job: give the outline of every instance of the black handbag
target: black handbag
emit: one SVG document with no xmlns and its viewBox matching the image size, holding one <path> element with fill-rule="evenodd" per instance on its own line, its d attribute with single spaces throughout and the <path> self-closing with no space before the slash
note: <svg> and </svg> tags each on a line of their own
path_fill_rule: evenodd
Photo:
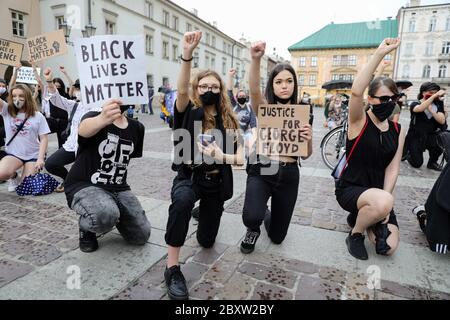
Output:
<svg viewBox="0 0 450 320">
<path fill-rule="evenodd" d="M 78 107 L 78 103 L 76 103 L 73 108 L 69 118 L 68 123 L 66 127 L 61 133 L 61 137 L 63 141 L 66 141 L 70 135 L 71 131 L 71 127 L 73 119 L 74 116 Z"/>
</svg>

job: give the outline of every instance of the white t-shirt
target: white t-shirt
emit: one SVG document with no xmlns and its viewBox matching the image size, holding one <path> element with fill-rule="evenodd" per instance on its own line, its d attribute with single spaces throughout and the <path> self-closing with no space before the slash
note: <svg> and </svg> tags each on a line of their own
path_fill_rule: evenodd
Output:
<svg viewBox="0 0 450 320">
<path fill-rule="evenodd" d="M 36 112 L 35 116 L 28 119 L 23 128 L 14 139 L 9 146 L 6 146 L 6 153 L 12 155 L 25 161 L 33 159 L 38 159 L 40 145 L 39 136 L 51 133 L 45 118 L 40 112 Z M 19 113 L 16 117 L 12 117 L 8 112 L 8 106 L 5 102 L 1 101 L 0 102 L 3 106 L 1 114 L 3 117 L 6 136 L 5 143 L 8 143 L 9 141 L 14 135 L 25 118 L 25 113 Z"/>
</svg>

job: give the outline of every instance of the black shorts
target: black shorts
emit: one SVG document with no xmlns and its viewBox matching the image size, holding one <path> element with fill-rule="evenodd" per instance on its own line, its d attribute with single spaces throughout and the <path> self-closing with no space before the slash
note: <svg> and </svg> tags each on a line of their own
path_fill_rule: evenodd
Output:
<svg viewBox="0 0 450 320">
<path fill-rule="evenodd" d="M 350 213 L 347 219 L 350 227 L 354 227 L 359 210 L 357 204 L 358 200 L 363 193 L 368 190 L 373 188 L 351 185 L 345 185 L 343 186 L 337 186 L 335 192 L 336 197 L 339 204 L 344 210 Z M 389 219 L 388 223 L 399 227 L 394 210 L 392 210 Z"/>
</svg>

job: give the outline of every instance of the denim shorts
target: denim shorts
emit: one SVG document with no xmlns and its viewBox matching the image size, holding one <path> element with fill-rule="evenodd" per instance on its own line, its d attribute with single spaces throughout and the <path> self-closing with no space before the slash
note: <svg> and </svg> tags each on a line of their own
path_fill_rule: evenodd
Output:
<svg viewBox="0 0 450 320">
<path fill-rule="evenodd" d="M 10 154 L 6 153 L 6 156 L 11 156 L 19 160 L 24 164 L 31 162 L 37 162 L 37 159 L 34 159 L 24 160 L 12 154 Z"/>
</svg>

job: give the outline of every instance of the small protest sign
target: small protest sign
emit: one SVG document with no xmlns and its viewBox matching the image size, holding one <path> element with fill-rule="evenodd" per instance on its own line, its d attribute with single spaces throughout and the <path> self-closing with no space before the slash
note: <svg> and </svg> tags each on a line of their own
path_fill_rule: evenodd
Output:
<svg viewBox="0 0 450 320">
<path fill-rule="evenodd" d="M 77 59 L 83 103 L 86 106 L 97 106 L 112 98 L 118 98 L 125 104 L 135 105 L 136 104 L 147 104 L 149 99 L 148 96 L 146 60 L 145 53 L 145 42 L 143 36 L 131 36 L 109 35 L 77 39 L 75 42 L 75 50 Z"/>
<path fill-rule="evenodd" d="M 53 57 L 67 54 L 68 50 L 63 31 L 61 28 L 60 30 L 53 32 L 48 33 L 31 38 L 27 39 L 27 43 L 29 54 L 29 59 L 30 63 L 34 63 L 40 61 Z"/>
<path fill-rule="evenodd" d="M 21 63 L 21 59 L 23 48 L 23 44 L 11 41 L 4 39 L 0 39 L 0 64 L 2 64 L 10 66 L 19 66 Z"/>
<path fill-rule="evenodd" d="M 21 67 L 18 71 L 16 80 L 16 84 L 17 83 L 35 84 L 34 85 L 38 84 L 37 80 L 35 77 L 34 72 L 32 67 Z M 40 68 L 36 68 L 38 75 L 40 75 Z"/>
<path fill-rule="evenodd" d="M 304 125 L 309 123 L 310 107 L 307 105 L 260 105 L 258 113 L 258 129 L 257 150 L 258 154 L 268 156 L 307 156 L 308 151 L 307 146 L 307 142 L 303 140 L 300 134 L 300 128 Z"/>
</svg>

